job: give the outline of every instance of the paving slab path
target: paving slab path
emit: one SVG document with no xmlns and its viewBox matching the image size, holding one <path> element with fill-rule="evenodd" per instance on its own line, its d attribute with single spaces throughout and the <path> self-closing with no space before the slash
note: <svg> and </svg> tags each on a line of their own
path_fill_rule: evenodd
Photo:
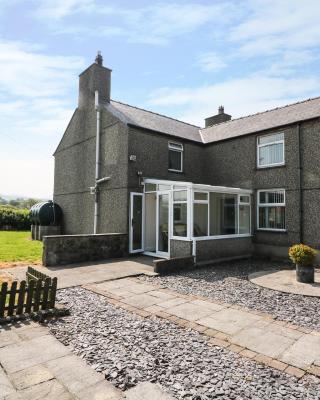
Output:
<svg viewBox="0 0 320 400">
<path fill-rule="evenodd" d="M 163 392 L 157 385 L 150 383 L 142 383 L 134 389 L 123 392 L 115 388 L 112 384 L 105 380 L 104 375 L 95 371 L 80 358 L 72 354 L 70 349 L 59 342 L 55 337 L 50 334 L 48 329 L 36 323 L 27 321 L 17 324 L 0 327 L 0 400 L 122 400 L 126 399 L 131 400 L 139 399 L 154 400 L 172 400 L 172 397 Z"/>
<path fill-rule="evenodd" d="M 255 311 L 248 311 L 239 306 L 219 302 L 196 296 L 183 295 L 175 291 L 142 282 L 135 278 L 125 278 L 117 280 L 93 284 L 86 284 L 85 288 L 107 297 L 109 302 L 147 318 L 154 315 L 170 320 L 188 328 L 196 329 L 209 337 L 214 344 L 224 347 L 260 362 L 300 377 L 307 372 L 320 376 L 320 333 L 307 329 L 276 320 L 270 315 Z"/>
<path fill-rule="evenodd" d="M 69 265 L 54 267 L 36 267 L 36 269 L 52 277 L 58 277 L 58 289 L 72 287 L 97 282 L 119 279 L 124 277 L 140 275 L 138 274 L 154 275 L 153 259 L 145 256 L 138 256 L 125 259 L 113 259 L 102 262 L 95 262 Z M 26 276 L 27 266 L 19 267 L 4 269 L 3 271 L 14 279 L 20 280 L 25 280 Z"/>
</svg>

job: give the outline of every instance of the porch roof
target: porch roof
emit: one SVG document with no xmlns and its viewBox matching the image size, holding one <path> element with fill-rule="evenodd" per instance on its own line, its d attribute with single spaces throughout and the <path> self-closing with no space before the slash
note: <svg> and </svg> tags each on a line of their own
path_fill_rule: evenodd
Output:
<svg viewBox="0 0 320 400">
<path fill-rule="evenodd" d="M 152 184 L 156 184 L 172 186 L 178 186 L 190 188 L 201 191 L 207 191 L 221 193 L 225 193 L 246 194 L 252 194 L 253 191 L 249 189 L 221 186 L 217 186 L 204 184 L 200 184 L 186 181 L 176 181 L 164 180 L 149 178 L 144 178 L 143 183 L 146 184 L 150 183 Z"/>
</svg>

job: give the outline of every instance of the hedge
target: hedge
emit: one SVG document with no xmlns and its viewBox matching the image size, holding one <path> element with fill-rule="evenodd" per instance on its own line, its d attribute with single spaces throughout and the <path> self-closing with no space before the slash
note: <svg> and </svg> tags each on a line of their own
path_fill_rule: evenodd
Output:
<svg viewBox="0 0 320 400">
<path fill-rule="evenodd" d="M 26 209 L 19 209 L 12 206 L 8 206 L 0 206 L 0 229 L 10 230 L 30 230 L 31 226 L 30 215 L 30 211 Z"/>
</svg>

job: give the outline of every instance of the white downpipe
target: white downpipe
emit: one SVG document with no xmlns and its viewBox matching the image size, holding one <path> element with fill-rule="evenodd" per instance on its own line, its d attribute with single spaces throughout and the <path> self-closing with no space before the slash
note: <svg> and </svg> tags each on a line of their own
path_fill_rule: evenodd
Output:
<svg viewBox="0 0 320 400">
<path fill-rule="evenodd" d="M 95 99 L 96 121 L 96 153 L 95 174 L 95 196 L 94 217 L 94 234 L 97 234 L 98 220 L 98 199 L 99 195 L 98 190 L 98 186 L 97 181 L 99 180 L 100 170 L 100 118 L 99 97 L 99 93 L 96 89 L 95 94 Z"/>
<path fill-rule="evenodd" d="M 192 256 L 194 257 L 194 261 L 196 265 L 196 243 L 197 243 L 195 239 L 193 239 L 192 244 Z"/>
</svg>

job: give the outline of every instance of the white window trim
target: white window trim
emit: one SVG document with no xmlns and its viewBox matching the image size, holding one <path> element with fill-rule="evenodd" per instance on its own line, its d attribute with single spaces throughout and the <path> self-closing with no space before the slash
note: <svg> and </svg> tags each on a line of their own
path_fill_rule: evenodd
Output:
<svg viewBox="0 0 320 400">
<path fill-rule="evenodd" d="M 168 142 L 168 151 L 174 151 L 178 153 L 180 153 L 181 164 L 181 168 L 180 170 L 168 168 L 169 171 L 174 172 L 183 172 L 183 155 L 184 149 L 183 144 L 176 142 Z M 178 146 L 181 148 L 179 149 L 173 146 Z"/>
<path fill-rule="evenodd" d="M 192 212 L 194 215 L 194 204 L 203 204 L 207 205 L 208 210 L 207 217 L 207 235 L 203 236 L 194 236 L 194 216 L 192 215 L 193 216 L 192 221 L 192 232 L 191 230 L 192 235 L 192 239 L 198 240 L 200 238 L 206 238 L 210 237 L 210 216 L 209 197 L 209 192 L 201 190 L 197 190 L 195 189 L 193 190 L 192 199 Z M 207 195 L 207 200 L 195 200 L 195 193 L 203 193 Z"/>
<path fill-rule="evenodd" d="M 285 165 L 285 146 L 284 133 L 282 132 L 276 132 L 278 133 L 273 133 L 271 134 L 258 136 L 256 141 L 257 147 L 257 167 L 258 169 L 274 167 L 281 166 Z M 279 163 L 275 163 L 269 164 L 260 165 L 259 160 L 259 151 L 261 147 L 264 147 L 276 144 L 280 144 L 282 143 L 283 144 L 282 149 L 282 155 L 283 161 Z M 264 144 L 259 144 L 259 140 L 261 137 L 265 137 L 275 135 L 280 133 L 283 133 L 283 139 L 279 140 L 275 140 L 275 141 Z"/>
<path fill-rule="evenodd" d="M 261 189 L 257 191 L 257 230 L 262 231 L 287 232 L 286 231 L 288 230 L 286 228 L 282 229 L 272 228 L 264 228 L 260 227 L 259 222 L 259 209 L 262 207 L 277 207 L 277 206 L 281 207 L 285 207 L 285 213 L 286 211 L 286 194 L 285 189 L 279 188 L 277 189 Z M 262 192 L 266 192 L 271 193 L 269 192 L 277 193 L 282 192 L 284 197 L 284 201 L 281 203 L 260 203 L 260 193 Z M 285 219 L 285 225 L 286 223 L 286 217 Z"/>
</svg>

